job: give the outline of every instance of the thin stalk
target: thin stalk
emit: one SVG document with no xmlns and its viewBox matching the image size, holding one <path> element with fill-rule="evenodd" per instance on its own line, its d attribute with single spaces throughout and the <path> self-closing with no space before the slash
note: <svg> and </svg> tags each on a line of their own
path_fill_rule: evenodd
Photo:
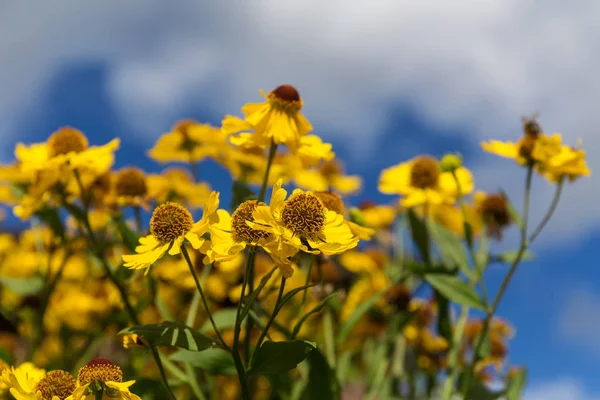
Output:
<svg viewBox="0 0 600 400">
<path fill-rule="evenodd" d="M 491 321 L 510 282 L 515 273 L 518 266 L 528 246 L 527 235 L 527 230 L 530 202 L 531 186 L 533 171 L 533 167 L 529 166 L 527 172 L 525 187 L 523 219 L 521 230 L 521 243 L 517 254 L 495 297 L 489 310 L 488 311 L 484 320 L 482 333 L 479 338 L 474 348 L 473 358 L 466 372 L 465 379 L 463 382 L 463 391 L 467 399 L 468 397 L 474 372 L 475 364 L 478 360 L 478 356 L 484 343 L 484 339 L 488 336 Z"/>
<path fill-rule="evenodd" d="M 529 246 L 534 241 L 544 228 L 549 221 L 553 215 L 558 205 L 561 196 L 564 180 L 564 178 L 561 178 L 556 187 L 555 195 L 554 196 L 550 207 L 548 211 L 542 220 L 530 236 L 528 241 Z"/>
<path fill-rule="evenodd" d="M 181 247 L 181 252 L 185 259 L 187 263 L 196 285 L 197 290 L 199 293 L 205 309 L 214 331 L 222 345 L 224 346 L 227 351 L 231 352 L 231 349 L 226 343 L 223 339 L 219 330 L 215 322 L 207 302 L 206 297 L 199 281 L 192 262 L 188 252 L 184 244 Z"/>
<path fill-rule="evenodd" d="M 265 338 L 270 327 L 274 321 L 280 309 L 280 303 L 285 289 L 286 279 L 284 276 L 282 276 L 279 290 L 275 305 L 270 317 L 256 344 L 256 348 L 259 348 Z"/>
<path fill-rule="evenodd" d="M 143 225 L 141 211 L 141 207 L 139 206 L 134 206 L 133 208 L 134 216 L 136 224 L 136 228 L 138 233 L 143 234 Z"/>
<path fill-rule="evenodd" d="M 126 290 L 121 283 L 112 272 L 111 268 L 105 258 L 101 248 L 99 246 L 90 223 L 89 216 L 89 211 L 86 202 L 83 202 L 84 208 L 84 226 L 95 256 L 99 259 L 104 270 L 109 279 L 117 289 L 128 313 L 131 320 L 135 325 L 140 325 L 136 312 L 128 298 Z M 160 356 L 155 345 L 151 344 L 147 347 L 149 347 L 150 352 L 154 359 L 159 371 L 164 384 L 171 398 L 176 399 L 169 385 Z M 81 193 L 82 193 L 82 198 L 85 191 L 78 171 L 74 169 L 74 174 Z"/>
</svg>

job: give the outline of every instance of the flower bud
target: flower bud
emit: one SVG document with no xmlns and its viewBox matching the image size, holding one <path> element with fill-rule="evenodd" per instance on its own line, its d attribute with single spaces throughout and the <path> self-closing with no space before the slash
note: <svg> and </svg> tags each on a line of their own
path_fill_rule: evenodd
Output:
<svg viewBox="0 0 600 400">
<path fill-rule="evenodd" d="M 440 162 L 440 168 L 442 172 L 451 172 L 455 171 L 462 166 L 462 156 L 457 153 L 449 153 L 444 155 Z"/>
</svg>

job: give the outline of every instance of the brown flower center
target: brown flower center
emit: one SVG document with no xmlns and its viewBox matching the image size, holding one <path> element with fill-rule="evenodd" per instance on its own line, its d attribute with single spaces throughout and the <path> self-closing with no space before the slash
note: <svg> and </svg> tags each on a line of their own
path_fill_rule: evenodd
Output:
<svg viewBox="0 0 600 400">
<path fill-rule="evenodd" d="M 118 382 L 122 382 L 123 375 L 120 367 L 114 364 L 106 358 L 95 358 L 79 370 L 78 377 L 79 382 L 83 385 L 91 383 L 95 381 L 108 382 L 106 381 Z"/>
<path fill-rule="evenodd" d="M 334 176 L 341 175 L 343 172 L 343 168 L 340 162 L 334 159 L 335 160 L 327 161 L 323 162 L 319 168 L 322 175 L 328 178 Z"/>
<path fill-rule="evenodd" d="M 53 396 L 57 396 L 61 400 L 63 400 L 72 394 L 75 389 L 76 381 L 70 373 L 62 370 L 55 370 L 47 373 L 46 376 L 39 381 L 36 386 L 34 392 L 40 391 L 42 396 L 42 400 L 52 400 Z"/>
<path fill-rule="evenodd" d="M 65 127 L 56 131 L 49 137 L 47 142 L 49 149 L 50 156 L 55 156 L 72 152 L 82 152 L 88 148 L 88 140 L 82 132 L 74 128 L 69 127 Z"/>
<path fill-rule="evenodd" d="M 279 86 L 273 90 L 268 95 L 269 99 L 273 105 L 280 108 L 285 111 L 292 112 L 298 112 L 302 107 L 302 103 L 300 95 L 296 88 L 287 84 Z"/>
<path fill-rule="evenodd" d="M 386 299 L 388 303 L 394 305 L 398 311 L 403 312 L 407 311 L 411 298 L 411 292 L 410 288 L 406 285 L 402 284 L 395 284 L 386 295 Z"/>
<path fill-rule="evenodd" d="M 499 227 L 503 227 L 511 223 L 511 216 L 509 211 L 506 197 L 501 193 L 499 194 L 488 194 L 482 202 L 480 206 L 480 212 L 485 222 Z"/>
<path fill-rule="evenodd" d="M 132 196 L 130 197 L 145 196 L 147 193 L 147 184 L 145 175 L 143 171 L 135 167 L 126 167 L 117 172 L 115 179 L 115 191 L 118 196 Z"/>
<path fill-rule="evenodd" d="M 178 203 L 167 202 L 157 207 L 154 211 L 150 221 L 150 231 L 157 241 L 162 244 L 169 243 L 179 237 L 184 235 L 192 229 L 193 225 L 193 218 L 190 212 L 184 207 Z"/>
<path fill-rule="evenodd" d="M 313 193 L 299 193 L 291 196 L 285 203 L 281 215 L 283 224 L 296 235 L 303 237 L 308 237 L 313 236 L 321 232 L 325 223 L 325 208 L 322 202 Z"/>
<path fill-rule="evenodd" d="M 523 128 L 525 136 L 529 137 L 536 138 L 542 133 L 542 129 L 541 127 L 536 120 L 534 116 L 530 118 L 523 118 Z"/>
<path fill-rule="evenodd" d="M 342 198 L 338 194 L 326 191 L 321 191 L 314 193 L 321 201 L 325 207 L 329 210 L 334 211 L 339 214 L 344 214 L 344 204 Z"/>
<path fill-rule="evenodd" d="M 410 180 L 411 186 L 421 189 L 429 188 L 433 188 L 437 185 L 439 176 L 439 169 L 438 162 L 434 157 L 428 156 L 419 156 L 414 161 L 411 169 Z"/>
<path fill-rule="evenodd" d="M 255 222 L 252 213 L 259 205 L 264 205 L 264 203 L 260 203 L 255 200 L 249 200 L 240 204 L 233 214 L 232 217 L 232 234 L 235 242 L 255 243 L 262 239 L 270 238 L 270 233 L 256 229 L 251 228 L 246 222 Z"/>
</svg>

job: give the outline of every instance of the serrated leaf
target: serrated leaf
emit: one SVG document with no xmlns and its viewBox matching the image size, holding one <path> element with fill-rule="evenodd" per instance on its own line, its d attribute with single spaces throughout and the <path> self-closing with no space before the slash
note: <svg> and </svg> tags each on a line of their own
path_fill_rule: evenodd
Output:
<svg viewBox="0 0 600 400">
<path fill-rule="evenodd" d="M 425 274 L 424 279 L 449 300 L 459 304 L 483 310 L 485 310 L 485 307 L 478 294 L 466 283 L 458 277 L 444 274 Z"/>
<path fill-rule="evenodd" d="M 220 310 L 212 314 L 214 322 L 219 330 L 224 330 L 232 328 L 235 326 L 235 321 L 237 313 L 237 310 L 233 308 L 226 309 Z M 213 327 L 210 321 L 206 321 L 200 329 L 200 332 L 205 333 L 209 333 L 213 332 Z"/>
<path fill-rule="evenodd" d="M 252 364 L 248 373 L 254 375 L 275 375 L 283 373 L 295 368 L 300 362 L 304 361 L 311 351 L 316 348 L 315 344 L 301 340 L 290 340 L 277 342 L 267 341 L 262 344 L 255 352 L 252 360 Z"/>
<path fill-rule="evenodd" d="M 134 252 L 138 244 L 139 240 L 139 235 L 134 232 L 125 222 L 122 216 L 118 216 L 113 218 L 113 222 L 117 228 L 119 232 L 124 244 L 130 250 L 128 251 Z"/>
<path fill-rule="evenodd" d="M 518 372 L 514 375 L 510 381 L 509 381 L 506 393 L 506 400 L 518 400 L 522 398 L 523 391 L 526 385 L 527 379 L 527 370 L 524 368 L 520 368 Z"/>
<path fill-rule="evenodd" d="M 212 374 L 236 375 L 236 369 L 232 356 L 224 350 L 214 348 L 212 349 L 207 349 L 201 352 L 196 352 L 183 349 L 179 349 L 169 357 L 173 361 L 177 361 L 187 363 L 194 367 L 199 368 Z"/>
<path fill-rule="evenodd" d="M 38 294 L 43 290 L 44 286 L 44 281 L 41 277 L 19 278 L 14 278 L 3 276 L 0 279 L 0 283 L 4 285 L 17 294 L 23 296 L 33 295 Z"/>
<path fill-rule="evenodd" d="M 442 259 L 447 266 L 456 266 L 471 280 L 475 279 L 474 271 L 469 266 L 468 258 L 463 244 L 459 237 L 442 226 L 434 222 L 429 222 L 428 224 L 430 233 L 433 240 L 441 255 Z"/>
<path fill-rule="evenodd" d="M 308 400 L 328 399 L 335 400 L 340 400 L 340 386 L 335 373 L 330 367 L 325 357 L 318 349 L 315 349 L 310 352 L 307 358 L 309 365 L 309 378 L 303 394 L 303 399 Z"/>
<path fill-rule="evenodd" d="M 429 234 L 425 222 L 415 214 L 413 210 L 409 209 L 407 213 L 408 216 L 411 233 L 412 238 L 414 242 L 419 250 L 423 260 L 426 264 L 430 264 L 430 243 Z"/>
<path fill-rule="evenodd" d="M 182 348 L 192 351 L 201 351 L 210 348 L 220 347 L 216 340 L 206 336 L 181 323 L 170 321 L 166 321 L 159 324 L 142 325 L 126 328 L 118 334 L 137 334 L 151 344 L 159 346 L 170 346 Z"/>
<path fill-rule="evenodd" d="M 362 303 L 356 308 L 345 322 L 341 326 L 336 338 L 336 342 L 339 344 L 343 342 L 347 337 L 354 327 L 360 320 L 365 313 L 371 309 L 374 305 L 389 289 L 389 287 L 378 292 L 366 301 Z"/>
</svg>

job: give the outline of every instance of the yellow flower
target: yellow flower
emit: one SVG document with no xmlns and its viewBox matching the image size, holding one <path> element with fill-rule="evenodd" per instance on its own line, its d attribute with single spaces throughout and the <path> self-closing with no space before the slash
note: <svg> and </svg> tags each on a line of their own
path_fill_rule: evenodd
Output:
<svg viewBox="0 0 600 400">
<path fill-rule="evenodd" d="M 260 185 L 263 181 L 267 165 L 267 157 L 265 149 L 257 146 L 249 147 L 243 147 L 229 146 L 224 156 L 217 161 L 228 169 L 234 179 L 252 184 Z M 289 161 L 290 157 L 289 153 L 278 152 L 275 157 L 271 166 L 268 183 L 273 184 L 279 179 L 283 179 L 287 180 Z"/>
<path fill-rule="evenodd" d="M 54 169 L 66 166 L 70 169 L 85 170 L 91 170 L 101 173 L 108 171 L 114 161 L 114 153 L 119 147 L 120 141 L 115 139 L 105 145 L 97 147 L 88 147 L 88 140 L 83 133 L 76 129 L 69 127 L 64 127 L 53 133 L 45 143 L 37 143 L 27 146 L 19 142 L 14 152 L 23 172 L 38 171 L 49 169 Z"/>
<path fill-rule="evenodd" d="M 140 397 L 130 392 L 128 388 L 136 382 L 133 380 L 122 383 L 123 375 L 121 369 L 106 358 L 96 358 L 80 369 L 77 378 L 77 387 L 73 393 L 72 400 L 96 400 L 96 393 L 102 393 L 102 399 L 142 400 Z"/>
<path fill-rule="evenodd" d="M 333 211 L 343 216 L 345 209 L 344 203 L 341 197 L 335 193 L 327 191 L 318 191 L 313 193 L 323 204 L 328 211 Z M 361 240 L 369 241 L 375 233 L 375 230 L 358 224 L 352 221 L 344 219 L 345 222 L 353 235 L 357 237 Z"/>
<path fill-rule="evenodd" d="M 456 169 L 455 173 L 460 184 L 460 191 L 451 172 L 440 172 L 438 160 L 429 156 L 421 155 L 411 160 L 383 170 L 379 180 L 379 191 L 385 194 L 398 194 L 402 195 L 401 205 L 408 208 L 426 204 L 433 204 L 452 203 L 460 194 L 465 195 L 470 193 L 473 189 L 473 179 L 469 170 L 463 167 Z"/>
<path fill-rule="evenodd" d="M 460 237 L 464 237 L 464 216 L 460 205 L 440 204 L 438 205 L 432 205 L 428 207 L 429 216 L 444 228 Z M 467 220 L 471 227 L 471 232 L 475 237 L 481 234 L 482 230 L 482 225 L 481 216 L 476 207 L 470 204 L 465 204 L 465 212 Z M 416 210 L 418 215 L 423 216 L 424 210 L 420 208 Z"/>
<path fill-rule="evenodd" d="M 207 124 L 202 124 L 192 120 L 182 120 L 175 124 L 170 132 L 163 134 L 149 152 L 149 156 L 153 159 L 161 163 L 174 162 L 183 162 L 187 163 L 200 161 L 208 157 L 217 158 L 227 145 L 226 141 L 227 137 L 220 129 Z"/>
<path fill-rule="evenodd" d="M 46 371 L 36 367 L 33 363 L 27 362 L 16 368 L 14 366 L 9 369 L 3 369 L 2 372 L 1 379 L 2 383 L 8 387 L 11 395 L 17 400 L 37 400 L 36 397 L 37 387 L 39 383 L 46 375 Z"/>
<path fill-rule="evenodd" d="M 574 149 L 569 146 L 561 145 L 561 136 L 555 133 L 552 137 L 540 136 L 537 141 L 532 153 L 532 157 L 537 161 L 536 166 L 536 170 L 550 181 L 555 183 L 566 177 L 572 182 L 582 176 L 590 176 L 590 171 L 586 164 L 584 151 L 580 149 Z"/>
<path fill-rule="evenodd" d="M 219 192 L 212 192 L 207 200 L 201 220 L 195 223 L 189 211 L 184 207 L 176 203 L 165 203 L 159 206 L 154 211 L 150 223 L 150 235 L 140 238 L 140 244 L 136 249 L 137 254 L 123 256 L 124 266 L 129 268 L 138 269 L 146 268 L 146 274 L 150 266 L 167 252 L 171 255 L 179 254 L 182 245 L 186 239 L 194 249 L 198 249 L 204 244 L 205 240 L 202 236 L 209 231 L 210 225 L 217 222 L 216 212 L 219 204 Z"/>
<path fill-rule="evenodd" d="M 212 225 L 210 230 L 211 238 L 211 246 L 206 255 L 210 261 L 226 261 L 235 259 L 248 245 L 259 246 L 271 255 L 283 272 L 286 277 L 290 277 L 293 273 L 292 262 L 288 259 L 297 253 L 297 249 L 284 241 L 277 240 L 270 231 L 253 228 L 250 224 L 254 223 L 253 212 L 259 207 L 265 205 L 254 200 L 248 200 L 238 206 L 231 217 L 227 211 L 221 209 L 217 211 L 219 222 Z"/>
<path fill-rule="evenodd" d="M 325 161 L 316 169 L 305 169 L 301 167 L 295 168 L 292 176 L 295 183 L 301 188 L 317 191 L 334 191 L 343 194 L 349 194 L 357 192 L 362 187 L 362 179 L 356 175 L 345 175 L 341 163 L 337 160 Z"/>
<path fill-rule="evenodd" d="M 173 167 L 165 170 L 160 175 L 154 174 L 148 176 L 146 181 L 148 188 L 148 193 L 149 197 L 155 199 L 159 204 L 168 201 L 173 201 L 180 202 L 187 205 L 191 208 L 201 208 L 206 201 L 210 193 L 210 186 L 206 183 L 195 183 L 190 176 L 187 170 Z"/>
<path fill-rule="evenodd" d="M 317 254 L 322 253 L 326 255 L 338 254 L 355 247 L 358 243 L 359 238 L 353 234 L 343 216 L 326 208 L 321 200 L 313 193 L 296 189 L 286 201 L 287 191 L 281 187 L 280 181 L 274 186 L 269 206 L 258 206 L 253 213 L 254 223 L 248 222 L 251 227 L 272 233 L 276 239 L 280 238 L 300 250 Z"/>
<path fill-rule="evenodd" d="M 140 169 L 136 167 L 125 167 L 114 173 L 111 179 L 111 192 L 106 201 L 109 205 L 116 206 L 134 206 L 147 208 L 149 198 L 147 180 L 145 173 Z"/>
<path fill-rule="evenodd" d="M 296 150 L 300 145 L 300 138 L 306 135 L 313 129 L 311 124 L 300 112 L 303 106 L 303 102 L 296 88 L 290 85 L 280 85 L 267 95 L 261 89 L 260 93 L 267 100 L 262 103 L 249 103 L 242 107 L 243 119 L 229 115 L 223 120 L 222 129 L 226 134 L 231 134 L 246 131 L 253 130 L 253 134 L 245 134 L 232 138 L 232 143 L 239 145 L 245 145 L 251 143 L 256 146 L 265 148 L 270 146 L 272 142 L 276 144 L 283 144 L 292 150 Z"/>
</svg>

